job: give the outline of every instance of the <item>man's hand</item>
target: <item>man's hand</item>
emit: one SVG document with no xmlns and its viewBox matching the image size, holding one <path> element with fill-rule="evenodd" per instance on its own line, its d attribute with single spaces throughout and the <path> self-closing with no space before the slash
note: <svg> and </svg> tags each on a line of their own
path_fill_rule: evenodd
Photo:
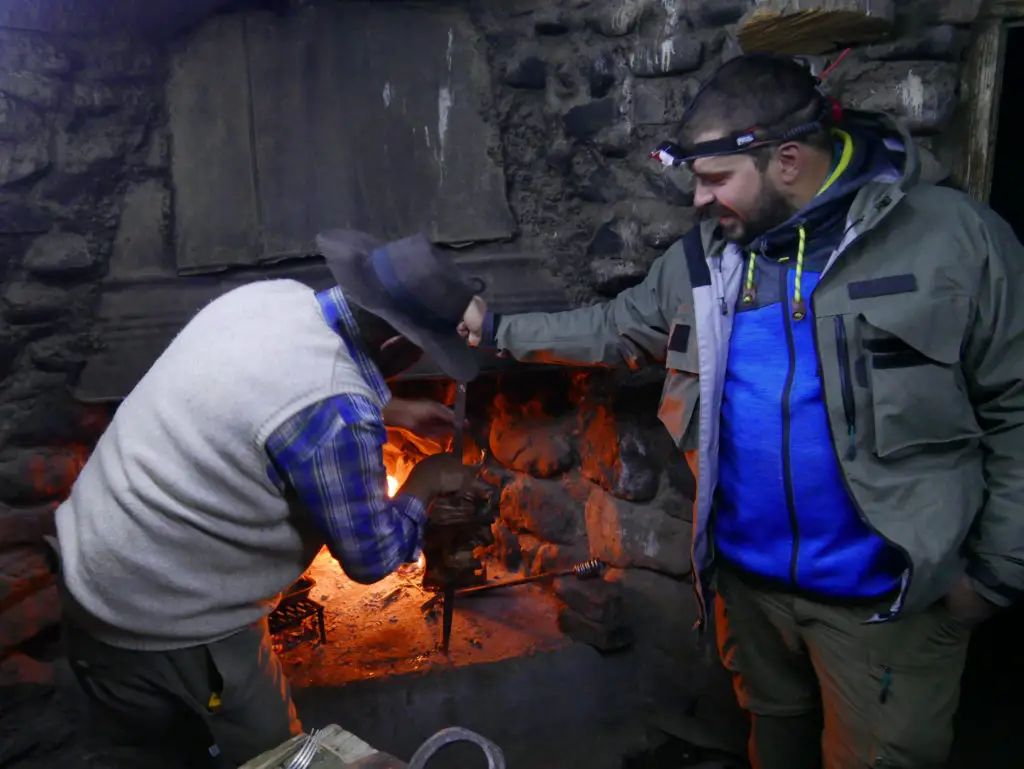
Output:
<svg viewBox="0 0 1024 769">
<path fill-rule="evenodd" d="M 413 469 L 399 493 L 415 496 L 426 505 L 436 496 L 443 494 L 466 493 L 478 496 L 485 494 L 490 488 L 477 477 L 479 467 L 463 465 L 460 457 L 450 453 L 442 453 L 428 456 L 419 462 Z"/>
<path fill-rule="evenodd" d="M 454 427 L 454 413 L 451 408 L 435 401 L 423 399 L 413 400 L 397 398 L 392 398 L 382 411 L 385 425 L 408 430 L 416 435 L 441 441 L 452 436 Z"/>
<path fill-rule="evenodd" d="M 945 599 L 945 604 L 953 619 L 965 627 L 972 629 L 977 626 L 996 613 L 998 608 L 980 595 L 973 587 L 969 577 L 962 575 Z"/>
<path fill-rule="evenodd" d="M 477 346 L 481 343 L 484 320 L 487 312 L 487 306 L 485 300 L 479 296 L 474 296 L 466 310 L 462 321 L 458 327 L 459 334 L 472 346 Z"/>
</svg>

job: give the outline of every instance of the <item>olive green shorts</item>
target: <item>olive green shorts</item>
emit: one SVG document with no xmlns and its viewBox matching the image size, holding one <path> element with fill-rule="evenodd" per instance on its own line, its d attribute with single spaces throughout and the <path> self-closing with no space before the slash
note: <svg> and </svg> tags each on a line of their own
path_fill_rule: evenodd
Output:
<svg viewBox="0 0 1024 769">
<path fill-rule="evenodd" d="M 724 565 L 717 573 L 716 621 L 720 657 L 732 674 L 739 704 L 752 714 L 751 758 L 755 766 L 768 769 L 896 767 L 922 769 L 942 768 L 949 753 L 970 631 L 954 619 L 942 604 L 883 623 L 865 624 L 866 619 L 889 606 L 891 600 L 840 605 L 823 603 L 766 586 Z"/>
</svg>

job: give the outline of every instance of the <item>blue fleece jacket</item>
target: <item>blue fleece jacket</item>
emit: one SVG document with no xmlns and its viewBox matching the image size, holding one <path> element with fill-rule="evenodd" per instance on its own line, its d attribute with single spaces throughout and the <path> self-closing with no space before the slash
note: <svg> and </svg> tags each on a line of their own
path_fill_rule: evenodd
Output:
<svg viewBox="0 0 1024 769">
<path fill-rule="evenodd" d="M 905 565 L 902 556 L 864 524 L 845 489 L 828 426 L 813 334 L 813 290 L 829 257 L 842 240 L 850 205 L 858 189 L 880 173 L 894 171 L 886 145 L 874 135 L 836 133 L 836 157 L 832 173 L 817 197 L 791 219 L 761 237 L 747 249 L 743 283 L 731 339 L 721 415 L 720 471 L 712 533 L 717 555 L 741 569 L 793 589 L 832 598 L 866 598 L 880 596 L 897 587 Z M 805 300 L 807 317 L 794 318 L 796 298 Z M 804 234 L 803 258 L 798 260 L 802 229 Z"/>
</svg>

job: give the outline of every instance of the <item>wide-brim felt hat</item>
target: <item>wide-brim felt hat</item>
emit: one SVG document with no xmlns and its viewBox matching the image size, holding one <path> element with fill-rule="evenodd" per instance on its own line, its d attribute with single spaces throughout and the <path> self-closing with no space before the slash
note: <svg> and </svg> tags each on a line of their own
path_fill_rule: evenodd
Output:
<svg viewBox="0 0 1024 769">
<path fill-rule="evenodd" d="M 364 232 L 338 229 L 322 232 L 316 238 L 317 246 L 346 300 L 385 320 L 399 333 L 422 350 L 448 376 L 457 381 L 470 381 L 478 375 L 479 366 L 475 353 L 457 331 L 474 293 L 472 285 L 447 254 L 433 246 L 423 234 L 385 243 Z"/>
</svg>

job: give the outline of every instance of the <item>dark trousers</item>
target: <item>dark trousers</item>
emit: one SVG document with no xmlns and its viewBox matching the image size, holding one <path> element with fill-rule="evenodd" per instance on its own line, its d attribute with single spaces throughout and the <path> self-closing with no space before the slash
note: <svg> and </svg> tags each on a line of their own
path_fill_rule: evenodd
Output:
<svg viewBox="0 0 1024 769">
<path fill-rule="evenodd" d="M 755 769 L 860 769 L 883 767 L 906 769 L 939 769 L 944 766 L 952 743 L 953 726 L 970 632 L 956 622 L 942 604 L 886 623 L 864 624 L 865 619 L 892 601 L 857 606 L 824 604 L 762 585 L 726 566 L 718 570 L 716 612 L 720 656 L 732 674 L 739 704 L 752 714 L 750 757 Z"/>
<path fill-rule="evenodd" d="M 93 724 L 105 740 L 124 747 L 137 747 L 157 751 L 163 756 L 180 756 L 180 766 L 236 767 L 301 732 L 287 680 L 273 650 L 266 622 L 210 644 L 162 652 L 125 650 L 102 643 L 66 620 L 64 634 L 69 663 L 92 706 Z M 215 744 L 215 756 L 209 754 Z"/>
</svg>

